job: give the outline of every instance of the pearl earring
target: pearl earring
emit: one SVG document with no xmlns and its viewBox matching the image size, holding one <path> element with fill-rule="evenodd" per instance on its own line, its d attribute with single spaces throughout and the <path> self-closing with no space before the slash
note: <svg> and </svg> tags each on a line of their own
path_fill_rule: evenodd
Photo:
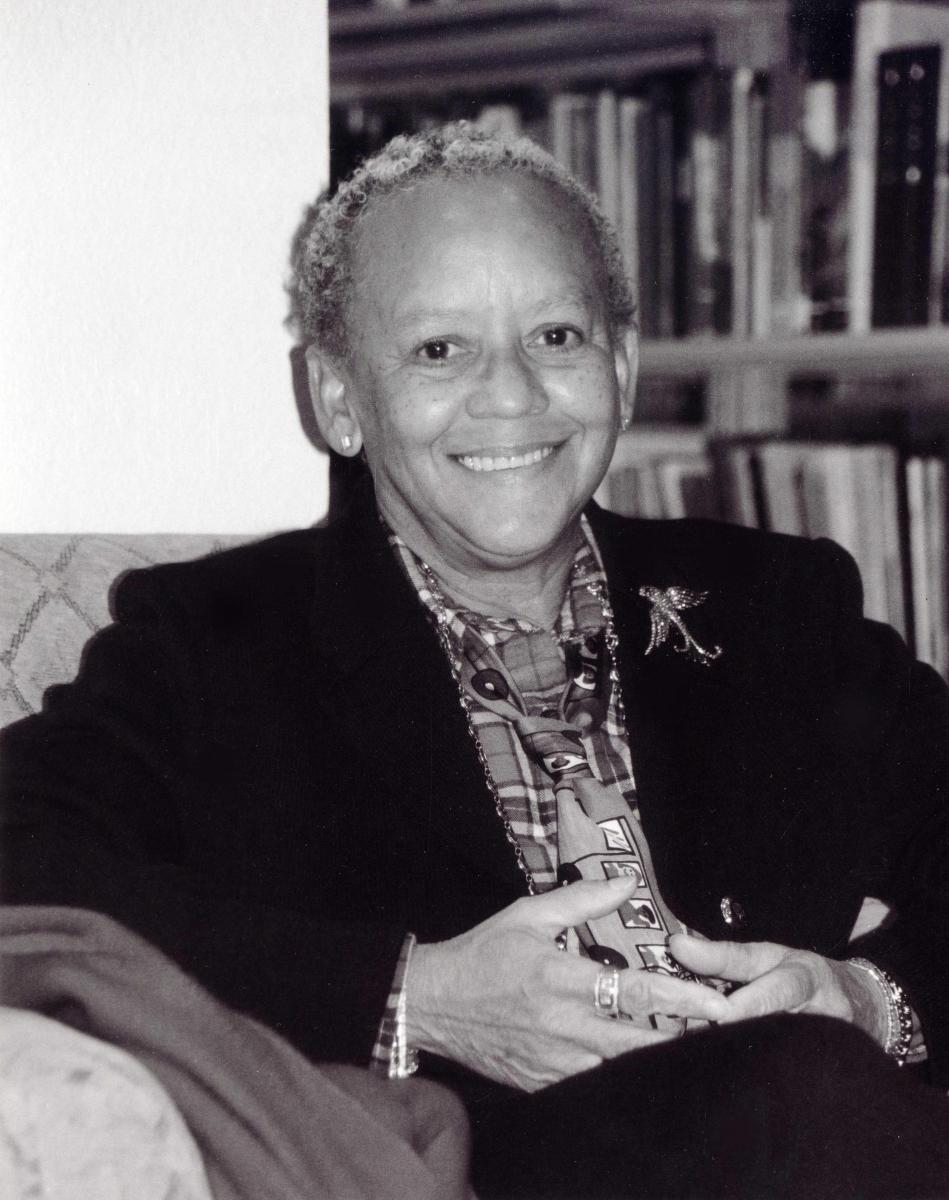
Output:
<svg viewBox="0 0 949 1200">
<path fill-rule="evenodd" d="M 341 437 L 341 446 L 343 450 L 348 452 L 352 447 L 353 443 L 352 437 L 348 434 L 343 434 Z"/>
</svg>

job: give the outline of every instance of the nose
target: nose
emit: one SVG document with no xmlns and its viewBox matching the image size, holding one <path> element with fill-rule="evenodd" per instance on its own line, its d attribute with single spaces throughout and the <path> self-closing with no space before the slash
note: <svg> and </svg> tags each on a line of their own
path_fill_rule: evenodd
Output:
<svg viewBox="0 0 949 1200">
<path fill-rule="evenodd" d="M 494 417 L 513 418 L 538 414 L 546 410 L 549 402 L 547 392 L 534 366 L 515 349 L 494 352 L 489 355 L 469 394 L 466 407 L 469 415 L 476 418 Z"/>
</svg>

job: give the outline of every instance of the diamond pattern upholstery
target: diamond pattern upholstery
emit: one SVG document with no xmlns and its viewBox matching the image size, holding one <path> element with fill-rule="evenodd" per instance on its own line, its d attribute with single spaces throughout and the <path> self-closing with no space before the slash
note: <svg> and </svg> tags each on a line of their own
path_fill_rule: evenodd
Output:
<svg viewBox="0 0 949 1200">
<path fill-rule="evenodd" d="M 0 535 L 0 726 L 40 709 L 45 688 L 74 678 L 85 641 L 109 621 L 109 596 L 115 579 L 133 568 L 169 561 L 195 558 L 251 539 L 241 536 L 140 534 L 136 535 Z"/>
</svg>

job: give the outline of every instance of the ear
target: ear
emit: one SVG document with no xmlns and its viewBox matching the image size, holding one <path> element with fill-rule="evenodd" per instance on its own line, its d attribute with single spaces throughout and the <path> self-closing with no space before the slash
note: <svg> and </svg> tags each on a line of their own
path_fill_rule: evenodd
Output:
<svg viewBox="0 0 949 1200">
<path fill-rule="evenodd" d="M 615 369 L 619 387 L 620 414 L 622 429 L 628 428 L 632 421 L 638 372 L 638 333 L 635 327 L 630 326 L 617 333 L 614 348 Z"/>
<path fill-rule="evenodd" d="M 320 432 L 330 448 L 345 456 L 350 457 L 357 455 L 362 448 L 362 435 L 359 423 L 349 399 L 350 385 L 343 368 L 316 347 L 311 345 L 306 351 L 307 370 L 311 402 Z"/>
</svg>

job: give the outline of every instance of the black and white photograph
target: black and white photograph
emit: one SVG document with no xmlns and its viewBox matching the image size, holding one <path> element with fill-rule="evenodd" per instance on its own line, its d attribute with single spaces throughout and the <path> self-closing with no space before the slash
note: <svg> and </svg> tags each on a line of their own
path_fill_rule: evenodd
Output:
<svg viewBox="0 0 949 1200">
<path fill-rule="evenodd" d="M 949 1192 L 949 0 L 5 0 L 0 7 L 0 1199 L 29 1200 L 928 1200 Z"/>
</svg>

